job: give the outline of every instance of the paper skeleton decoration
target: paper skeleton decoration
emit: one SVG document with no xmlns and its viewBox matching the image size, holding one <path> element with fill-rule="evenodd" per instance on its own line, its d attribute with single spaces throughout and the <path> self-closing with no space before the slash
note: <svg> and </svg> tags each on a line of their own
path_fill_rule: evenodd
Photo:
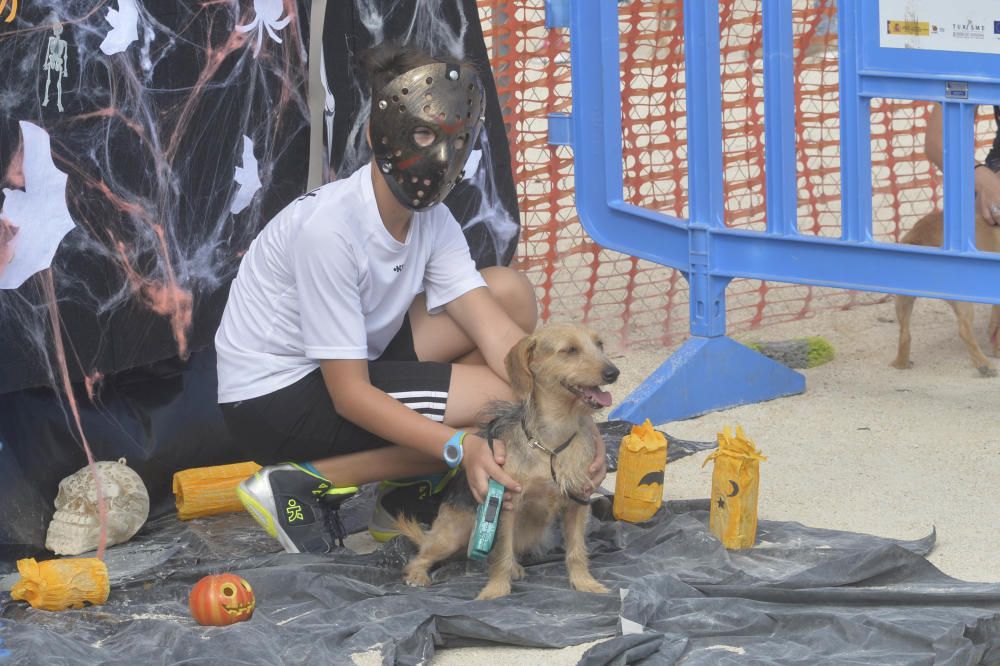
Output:
<svg viewBox="0 0 1000 666">
<path fill-rule="evenodd" d="M 59 555 L 77 555 L 97 548 L 100 535 L 100 524 L 95 479 L 88 465 L 60 482 L 55 504 L 56 510 L 48 529 L 45 547 Z M 149 511 L 149 498 L 147 490 L 138 474 L 127 466 L 123 457 L 116 462 L 104 461 L 96 463 L 96 472 L 99 478 L 107 512 L 107 546 L 128 541 L 146 521 Z"/>
<path fill-rule="evenodd" d="M 333 130 L 336 108 L 336 101 L 333 95 L 328 82 L 325 66 L 319 67 L 320 73 L 321 83 L 324 93 L 324 120 L 326 132 L 325 137 L 327 158 L 326 169 L 333 163 Z M 320 62 L 326 63 L 325 51 L 323 51 L 321 45 L 321 57 Z"/>
<path fill-rule="evenodd" d="M 64 110 L 62 102 L 62 78 L 68 77 L 68 46 L 66 41 L 60 38 L 63 31 L 63 25 L 57 22 L 53 26 L 53 35 L 48 38 L 47 50 L 42 69 L 46 72 L 46 83 L 44 100 L 42 106 L 47 106 L 49 102 L 51 78 L 53 72 L 55 72 L 57 88 L 57 107 L 60 112 Z"/>
</svg>

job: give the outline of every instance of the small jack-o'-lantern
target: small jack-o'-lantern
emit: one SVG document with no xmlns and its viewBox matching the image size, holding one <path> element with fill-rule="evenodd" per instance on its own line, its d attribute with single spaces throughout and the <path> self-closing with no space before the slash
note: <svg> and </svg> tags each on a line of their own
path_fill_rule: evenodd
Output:
<svg viewBox="0 0 1000 666">
<path fill-rule="evenodd" d="M 214 626 L 224 626 L 251 619 L 255 606 L 255 598 L 252 588 L 243 578 L 230 573 L 215 575 L 208 575 L 201 579 L 192 589 L 189 600 L 192 615 L 199 624 Z"/>
</svg>

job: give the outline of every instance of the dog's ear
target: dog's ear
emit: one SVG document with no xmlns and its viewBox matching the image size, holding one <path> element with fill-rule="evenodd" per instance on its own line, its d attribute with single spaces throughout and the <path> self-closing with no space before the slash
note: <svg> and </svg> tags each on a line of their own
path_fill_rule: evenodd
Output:
<svg viewBox="0 0 1000 666">
<path fill-rule="evenodd" d="M 531 394 L 533 386 L 533 377 L 530 367 L 531 358 L 536 345 L 536 340 L 534 336 L 525 336 L 509 351 L 505 359 L 505 367 L 513 390 L 516 396 L 524 398 Z"/>
</svg>

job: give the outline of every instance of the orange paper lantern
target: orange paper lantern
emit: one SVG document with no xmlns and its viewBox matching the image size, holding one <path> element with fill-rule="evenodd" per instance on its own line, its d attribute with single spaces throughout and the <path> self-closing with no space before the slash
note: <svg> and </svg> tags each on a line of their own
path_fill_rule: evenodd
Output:
<svg viewBox="0 0 1000 666">
<path fill-rule="evenodd" d="M 211 626 L 224 626 L 251 619 L 255 606 L 255 598 L 252 588 L 243 578 L 231 573 L 208 575 L 201 579 L 192 589 L 189 600 L 192 615 L 199 624 Z"/>
<path fill-rule="evenodd" d="M 175 473 L 173 480 L 173 488 L 179 520 L 186 520 L 229 512 L 243 512 L 244 508 L 237 495 L 237 488 L 240 483 L 260 470 L 260 466 L 252 462 L 188 469 Z"/>
<path fill-rule="evenodd" d="M 21 577 L 14 585 L 11 591 L 12 600 L 25 600 L 34 608 L 52 611 L 83 608 L 87 604 L 102 604 L 106 602 L 110 592 L 108 572 L 104 562 L 95 558 L 68 558 L 38 562 L 33 558 L 17 560 L 17 567 Z"/>
<path fill-rule="evenodd" d="M 722 542 L 727 549 L 745 549 L 753 547 L 756 540 L 758 517 L 759 462 L 768 460 L 756 448 L 753 441 L 738 426 L 734 435 L 728 426 L 718 436 L 719 448 L 707 457 L 703 465 L 714 459 L 710 516 L 710 529 Z"/>
<path fill-rule="evenodd" d="M 632 522 L 641 522 L 650 519 L 658 510 L 662 503 L 668 444 L 664 435 L 656 430 L 647 418 L 642 425 L 633 425 L 630 434 L 623 436 L 620 446 L 613 507 L 613 514 L 616 519 Z"/>
</svg>

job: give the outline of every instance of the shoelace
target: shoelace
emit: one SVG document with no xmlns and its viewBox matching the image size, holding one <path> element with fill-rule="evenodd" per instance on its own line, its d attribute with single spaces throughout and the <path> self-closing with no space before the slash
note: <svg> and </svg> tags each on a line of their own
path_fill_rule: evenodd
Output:
<svg viewBox="0 0 1000 666">
<path fill-rule="evenodd" d="M 341 500 L 332 501 L 324 497 L 319 500 L 325 507 L 324 524 L 325 528 L 329 534 L 335 541 L 340 548 L 345 546 L 345 539 L 348 534 L 346 527 L 339 513 Z"/>
</svg>

